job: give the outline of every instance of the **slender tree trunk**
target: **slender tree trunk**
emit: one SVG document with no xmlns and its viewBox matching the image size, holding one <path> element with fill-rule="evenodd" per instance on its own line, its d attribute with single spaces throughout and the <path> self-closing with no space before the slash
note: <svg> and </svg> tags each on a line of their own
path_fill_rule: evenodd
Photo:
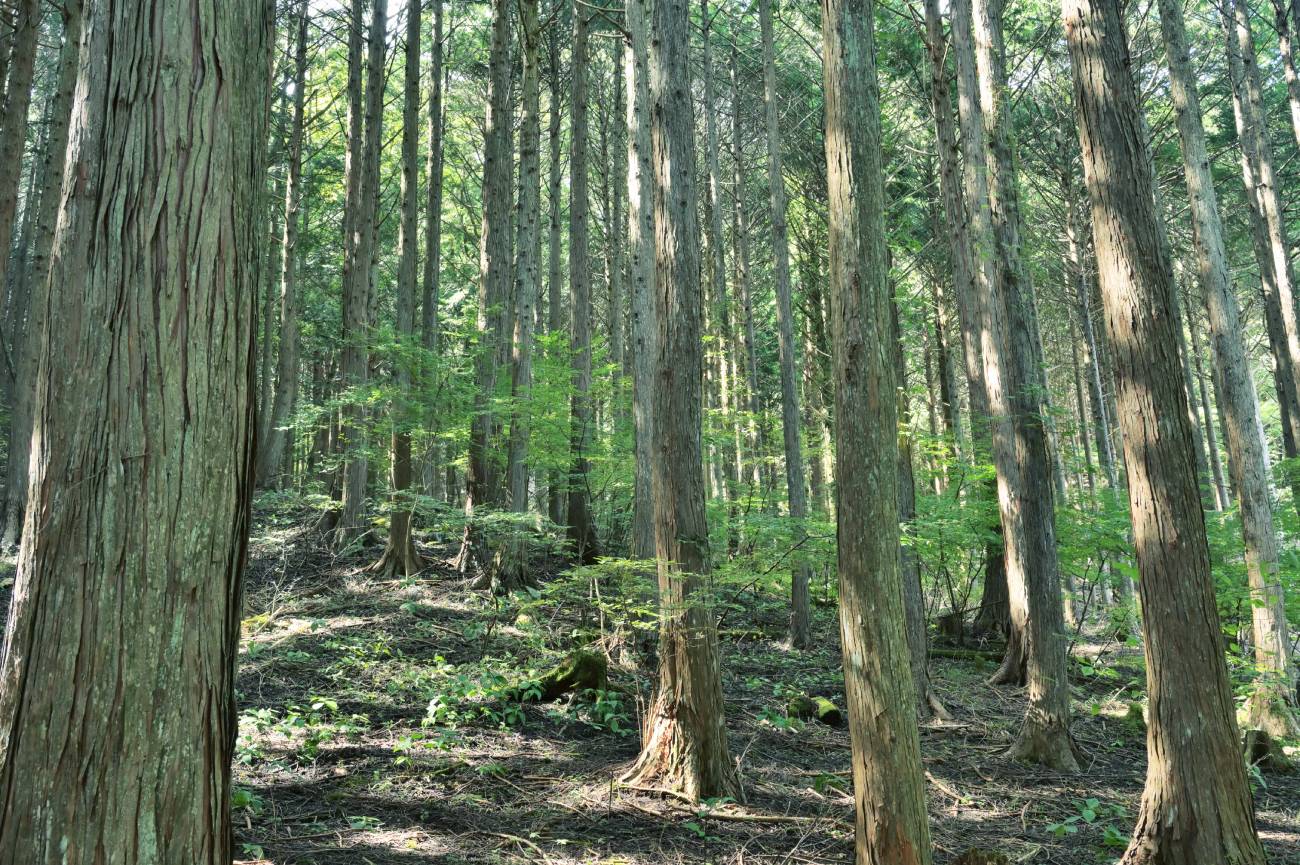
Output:
<svg viewBox="0 0 1300 865">
<path fill-rule="evenodd" d="M 777 102 L 775 56 L 772 16 L 772 0 L 760 0 L 760 21 L 764 70 L 764 95 L 771 209 L 773 263 L 778 324 L 784 448 L 788 499 L 795 545 L 802 544 L 806 535 L 807 503 L 802 449 L 795 349 L 785 190 L 782 169 L 781 140 Z M 806 559 L 799 555 L 792 569 L 792 586 L 789 634 L 792 646 L 806 649 L 811 643 L 811 604 L 809 590 L 811 569 Z"/>
<path fill-rule="evenodd" d="M 1297 145 L 1300 145 L 1300 77 L 1297 73 L 1296 52 L 1294 41 L 1296 23 L 1300 21 L 1300 9 L 1294 0 L 1272 0 L 1275 17 L 1275 26 L 1278 36 L 1278 49 L 1283 63 L 1284 75 L 1287 86 L 1288 99 L 1292 129 Z"/>
<path fill-rule="evenodd" d="M 1173 270 L 1154 207 L 1153 186 L 1132 79 L 1123 15 L 1117 0 L 1064 0 L 1063 11 L 1074 75 L 1074 91 L 1109 336 L 1114 355 L 1133 531 L 1142 596 L 1149 706 L 1147 782 L 1132 841 L 1122 861 L 1126 865 L 1255 865 L 1266 860 L 1254 831 L 1251 799 L 1239 746 L 1195 471 L 1195 463 L 1178 358 L 1174 356 Z"/>
<path fill-rule="evenodd" d="M 485 130 L 483 184 L 483 213 L 480 235 L 480 285 L 477 320 L 480 343 L 475 353 L 476 385 L 465 484 L 465 506 L 466 523 L 456 567 L 462 573 L 478 573 L 480 586 L 485 578 L 491 579 L 485 539 L 474 518 L 475 507 L 497 505 L 492 478 L 493 399 L 496 390 L 498 358 L 504 336 L 505 317 L 501 311 L 510 294 L 511 270 L 510 212 L 512 169 L 510 122 L 510 3 L 506 0 L 493 0 L 487 114 Z"/>
<path fill-rule="evenodd" d="M 626 0 L 626 21 L 629 37 L 624 48 L 624 74 L 626 93 L 628 164 L 628 246 L 630 255 L 633 377 L 634 398 L 633 409 L 635 459 L 635 493 L 631 553 L 634 558 L 651 558 L 655 553 L 654 517 L 652 489 L 653 459 L 652 423 L 657 333 L 654 314 L 655 294 L 655 260 L 653 210 L 653 179 L 648 66 L 648 0 Z"/>
<path fill-rule="evenodd" d="M 885 243 L 883 170 L 871 0 L 824 0 L 822 19 L 823 40 L 830 273 L 835 384 L 838 566 L 840 591 L 840 620 L 855 795 L 856 862 L 860 865 L 928 865 L 932 858 L 916 717 L 916 697 L 909 674 L 909 657 L 899 569 L 897 395 Z"/>
<path fill-rule="evenodd" d="M 1263 289 L 1266 327 L 1273 356 L 1276 388 L 1283 421 L 1283 440 L 1286 457 L 1295 458 L 1300 452 L 1300 332 L 1286 229 L 1262 103 L 1259 71 L 1255 59 L 1248 9 L 1243 3 L 1227 0 L 1221 9 L 1226 37 L 1226 50 L 1241 157 L 1241 164 L 1249 207 L 1252 236 Z M 1292 504 L 1300 510 L 1300 494 Z"/>
<path fill-rule="evenodd" d="M 297 10 L 295 38 L 292 117 L 288 148 L 288 165 L 284 204 L 285 209 L 280 284 L 280 341 L 275 390 L 264 439 L 258 451 L 257 477 L 259 484 L 264 485 L 281 469 L 292 407 L 296 399 L 299 378 L 298 313 L 296 292 L 298 251 L 297 246 L 301 217 L 300 209 L 306 77 L 307 73 L 309 8 L 305 0 Z"/>
<path fill-rule="evenodd" d="M 515 289 L 517 308 L 513 338 L 511 394 L 513 405 L 510 421 L 508 475 L 511 510 L 520 515 L 528 512 L 528 456 L 532 394 L 532 359 L 533 327 L 540 294 L 540 79 L 540 27 L 537 0 L 523 0 L 520 4 L 520 35 L 523 59 L 522 90 L 522 113 L 520 129 L 520 189 L 516 225 L 519 234 L 515 262 Z M 497 591 L 507 591 L 528 583 L 528 535 L 521 526 L 514 526 L 494 567 Z"/>
<path fill-rule="evenodd" d="M 440 297 L 442 210 L 444 150 L 444 74 L 443 67 L 444 45 L 443 0 L 431 0 L 433 22 L 430 52 L 430 95 L 427 121 L 429 144 L 426 169 L 427 181 L 425 212 L 425 253 L 421 283 L 421 343 L 431 358 L 438 357 L 441 341 Z M 443 467 L 444 448 L 436 438 L 430 443 L 423 468 L 425 492 L 436 500 L 442 500 L 446 494 Z"/>
<path fill-rule="evenodd" d="M 1056 556 L 1051 469 L 1039 401 L 1041 380 L 1035 365 L 1032 290 L 1020 256 L 1018 205 L 1006 112 L 1000 0 L 961 0 L 952 6 L 968 180 L 967 187 L 975 254 L 978 291 L 983 297 L 981 316 L 985 380 L 992 417 L 992 437 L 1004 538 L 1012 626 L 1006 656 L 993 682 L 1028 684 L 1028 705 L 1023 728 L 1010 753 L 1014 757 L 1068 771 L 1078 768 L 1069 729 L 1069 699 L 1059 567 Z M 973 20 L 973 41 L 967 26 Z"/>
<path fill-rule="evenodd" d="M 403 94 L 403 119 L 401 145 L 401 191 L 398 247 L 400 256 L 395 301 L 396 335 L 399 345 L 418 345 L 420 335 L 414 326 L 419 250 L 419 161 L 420 53 L 420 0 L 409 0 L 405 32 Z M 388 578 L 414 575 L 427 565 L 416 549 L 412 535 L 413 503 L 411 492 L 413 470 L 411 429 L 418 423 L 410 406 L 411 370 L 406 356 L 399 356 L 394 363 L 395 396 L 391 409 L 391 480 L 392 492 L 387 540 L 382 554 L 371 570 Z"/>
<path fill-rule="evenodd" d="M 9 55 L 0 125 L 0 237 L 3 241 L 0 257 L 0 290 L 9 285 L 9 247 L 16 215 L 28 127 L 28 117 L 43 8 L 41 0 L 17 0 L 11 51 Z M 12 386 L 16 370 L 6 369 L 6 377 Z M 12 319 L 6 323 L 6 330 L 13 333 L 16 321 Z"/>
<path fill-rule="evenodd" d="M 750 479 L 751 495 L 759 492 L 763 482 L 762 462 L 766 455 L 760 396 L 758 387 L 756 338 L 749 272 L 749 221 L 746 211 L 745 180 L 747 173 L 744 165 L 743 128 L 741 113 L 738 49 L 733 45 L 730 68 L 732 96 L 733 216 L 732 230 L 734 281 L 739 297 L 741 308 L 749 422 L 748 449 L 750 456 Z"/>
<path fill-rule="evenodd" d="M 368 350 L 374 250 L 376 245 L 380 152 L 382 145 L 383 103 L 387 17 L 387 0 L 373 0 L 367 49 L 362 152 L 358 195 L 350 228 L 350 266 L 345 268 L 343 308 L 343 330 L 344 342 L 341 370 L 344 385 L 355 391 L 345 403 L 341 433 L 345 450 L 342 473 L 341 510 L 333 541 L 336 549 L 345 549 L 363 536 L 368 468 L 366 453 L 366 413 L 357 393 L 367 383 L 369 362 Z M 353 28 L 360 28 L 360 14 L 354 5 Z M 349 198 L 347 207 L 353 209 L 353 200 Z"/>
<path fill-rule="evenodd" d="M 939 0 L 925 0 L 927 50 L 931 61 L 931 95 L 939 157 L 940 191 L 943 197 L 966 376 L 969 391 L 973 454 L 977 461 L 986 464 L 991 460 L 990 411 L 984 375 L 983 351 L 980 339 L 979 298 L 976 284 L 977 268 L 982 266 L 975 260 L 970 233 L 971 227 L 959 166 L 959 153 L 945 60 L 948 44 L 943 32 Z M 992 528 L 1000 536 L 986 546 L 984 582 L 981 605 L 974 624 L 977 630 L 1006 633 L 1010 628 L 1001 521 L 994 517 Z"/>
<path fill-rule="evenodd" d="M 727 743 L 714 616 L 706 597 L 710 560 L 700 439 L 702 374 L 700 260 L 695 167 L 694 121 L 689 76 L 689 0 L 654 0 L 650 75 L 656 252 L 655 308 L 658 329 L 654 407 L 654 493 L 660 617 L 659 680 L 657 695 L 644 723 L 642 752 L 627 778 L 631 783 L 657 785 L 694 799 L 741 795 Z"/>
<path fill-rule="evenodd" d="M 1210 393 L 1203 361 L 1201 343 L 1197 330 L 1194 326 L 1191 331 L 1191 351 L 1194 368 L 1194 377 L 1204 411 L 1205 436 L 1213 477 L 1218 510 L 1226 510 L 1230 505 L 1232 500 L 1225 477 L 1215 422 L 1215 415 L 1219 418 L 1220 429 L 1227 430 L 1222 421 L 1224 416 L 1222 410 L 1218 409 Z M 1267 459 L 1267 451 L 1261 436 L 1261 451 Z M 1258 421 L 1258 409 L 1256 415 Z"/>
<path fill-rule="evenodd" d="M 563 180 L 561 141 L 562 126 L 561 117 L 562 95 L 559 44 L 556 27 L 552 25 L 548 41 L 548 85 L 550 101 L 548 123 L 548 194 L 549 216 L 547 300 L 547 332 L 554 335 L 565 328 L 562 311 L 563 269 L 561 240 Z M 555 525 L 563 525 L 565 521 L 565 501 L 563 472 L 553 469 L 548 478 L 548 516 Z"/>
<path fill-rule="evenodd" d="M 623 157 L 626 152 L 624 139 L 626 110 L 624 81 L 617 73 L 622 59 L 622 45 L 611 41 L 611 69 L 616 73 L 611 76 L 612 108 L 607 126 L 605 161 L 608 184 L 608 206 L 606 210 L 606 251 L 609 296 L 608 321 L 609 362 L 612 366 L 613 392 L 612 414 L 622 415 L 622 378 L 625 360 L 624 322 L 627 306 L 624 293 L 624 277 L 627 266 L 626 230 L 627 225 L 624 213 L 624 197 L 627 192 L 627 162 Z"/>
<path fill-rule="evenodd" d="M 1161 27 L 1168 61 L 1170 86 L 1183 152 L 1199 278 L 1208 314 L 1212 345 L 1220 378 L 1233 485 L 1239 497 L 1248 583 L 1250 587 L 1256 659 L 1264 676 L 1249 701 L 1251 720 L 1277 737 L 1291 737 L 1300 732 L 1291 709 L 1295 699 L 1295 673 L 1290 656 L 1290 642 L 1279 572 L 1279 553 L 1270 497 L 1268 460 L 1259 433 L 1259 410 L 1240 315 L 1229 274 L 1227 258 L 1185 27 L 1182 8 L 1178 0 L 1160 0 Z M 1211 406 L 1205 405 L 1207 422 Z"/>
<path fill-rule="evenodd" d="M 88 5 L 79 102 L 68 157 L 81 179 L 66 186 L 52 258 L 48 316 L 40 338 L 30 503 L 0 672 L 0 861 L 33 865 L 98 862 L 227 864 L 231 861 L 230 768 L 236 729 L 234 683 L 240 619 L 239 603 L 250 513 L 254 425 L 254 324 L 261 225 L 251 219 L 262 193 L 270 20 L 269 5 L 253 0 L 208 5 L 156 1 Z M 149 93 L 149 99 L 118 99 L 120 93 Z"/>
<path fill-rule="evenodd" d="M 49 106 L 49 119 L 39 171 L 40 184 L 30 245 L 24 245 L 28 256 L 26 268 L 17 275 L 23 284 L 13 294 L 25 299 L 26 321 L 11 320 L 10 339 L 14 346 L 15 378 L 11 396 L 6 485 L 5 522 L 0 544 L 7 547 L 17 543 L 21 535 L 26 504 L 30 458 L 33 401 L 40 343 L 47 307 L 48 280 L 68 144 L 73 96 L 78 73 L 82 22 L 81 0 L 69 0 L 61 5 L 63 31 L 53 97 Z"/>
<path fill-rule="evenodd" d="M 585 564 L 593 563 L 600 554 L 588 486 L 588 455 L 592 440 L 593 415 L 590 392 L 592 381 L 590 266 L 589 259 L 588 132 L 588 92 L 589 12 L 575 0 L 572 64 L 570 183 L 570 349 L 572 357 L 572 385 L 570 451 L 571 465 L 568 482 L 567 535 L 574 548 L 575 561 Z"/>
</svg>

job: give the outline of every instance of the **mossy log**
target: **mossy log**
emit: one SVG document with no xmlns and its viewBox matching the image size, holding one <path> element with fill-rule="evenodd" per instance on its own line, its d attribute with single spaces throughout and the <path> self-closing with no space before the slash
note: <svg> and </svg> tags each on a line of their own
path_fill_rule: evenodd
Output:
<svg viewBox="0 0 1300 865">
<path fill-rule="evenodd" d="M 829 699 L 821 696 L 811 697 L 807 695 L 797 695 L 790 700 L 787 707 L 787 716 L 804 720 L 816 720 L 828 726 L 839 727 L 843 725 L 843 716 L 841 710 Z"/>
<path fill-rule="evenodd" d="M 539 702 L 551 702 L 567 692 L 607 688 L 607 662 L 604 654 L 581 650 L 571 653 L 538 680 L 540 692 Z"/>
</svg>

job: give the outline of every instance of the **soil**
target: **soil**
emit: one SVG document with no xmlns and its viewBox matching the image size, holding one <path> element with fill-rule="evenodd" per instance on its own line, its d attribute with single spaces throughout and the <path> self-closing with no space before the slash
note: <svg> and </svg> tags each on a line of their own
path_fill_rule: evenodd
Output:
<svg viewBox="0 0 1300 865">
<path fill-rule="evenodd" d="M 652 649 L 598 642 L 611 656 L 605 714 L 570 693 L 555 703 L 520 702 L 518 681 L 563 657 L 574 629 L 585 635 L 580 603 L 528 604 L 475 591 L 447 565 L 456 550 L 455 538 L 422 537 L 419 548 L 432 565 L 416 578 L 386 581 L 364 572 L 381 547 L 360 550 L 350 559 L 333 559 L 309 520 L 261 517 L 251 550 L 239 679 L 241 736 L 236 767 L 236 857 L 251 863 L 603 863 L 735 863 L 849 863 L 854 858 L 847 730 L 784 718 L 789 697 L 802 692 L 844 705 L 834 606 L 814 609 L 814 650 L 797 653 L 784 646 L 784 598 L 746 595 L 726 623 L 721 646 L 727 722 L 747 801 L 694 805 L 616 783 L 638 752 L 637 717 L 654 683 Z M 1133 825 L 1145 772 L 1145 734 L 1141 726 L 1142 658 L 1134 648 L 1079 639 L 1073 647 L 1074 736 L 1084 756 L 1081 773 L 1067 776 L 1006 759 L 1025 705 L 1020 690 L 986 685 L 996 666 L 996 652 L 946 652 L 930 661 L 934 686 L 953 717 L 921 730 L 936 863 L 951 863 L 971 847 L 1004 853 L 1008 862 L 1090 865 L 1115 862 Z M 1258 827 L 1274 865 L 1300 865 L 1300 774 L 1261 773 L 1254 784 Z"/>
</svg>

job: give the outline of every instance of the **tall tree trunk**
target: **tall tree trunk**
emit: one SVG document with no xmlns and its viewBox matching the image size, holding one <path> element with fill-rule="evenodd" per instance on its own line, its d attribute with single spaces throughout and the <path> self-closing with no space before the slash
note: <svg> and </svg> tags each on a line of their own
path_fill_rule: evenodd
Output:
<svg viewBox="0 0 1300 865">
<path fill-rule="evenodd" d="M 787 206 L 782 165 L 772 14 L 772 0 L 760 0 L 760 21 L 764 70 L 764 95 L 771 212 L 773 264 L 778 324 L 784 448 L 788 501 L 795 545 L 802 544 L 806 536 L 807 503 L 801 437 L 788 240 L 786 213 Z M 805 649 L 811 642 L 811 605 L 809 589 L 811 569 L 804 556 L 798 556 L 791 572 L 792 588 L 789 634 L 792 646 Z"/>
<path fill-rule="evenodd" d="M 520 4 L 520 36 L 523 58 L 518 217 L 516 223 L 519 235 L 515 261 L 515 289 L 517 308 L 513 338 L 511 395 L 512 399 L 509 440 L 508 479 L 511 510 L 520 515 L 528 512 L 528 455 L 532 393 L 532 369 L 533 329 L 540 292 L 540 44 L 541 38 L 537 0 L 523 0 Z M 497 591 L 506 591 L 528 583 L 528 536 L 521 526 L 514 526 L 498 558 L 494 576 Z"/>
<path fill-rule="evenodd" d="M 1296 49 L 1294 42 L 1296 25 L 1300 20 L 1300 8 L 1294 0 L 1272 0 L 1275 17 L 1275 26 L 1278 36 L 1278 49 L 1283 63 L 1293 136 L 1300 146 L 1300 76 L 1297 72 Z"/>
<path fill-rule="evenodd" d="M 1292 737 L 1300 733 L 1291 709 L 1295 699 L 1295 672 L 1290 660 L 1290 642 L 1279 573 L 1279 552 L 1270 499 L 1268 461 L 1259 432 L 1259 410 L 1241 320 L 1228 269 L 1226 249 L 1219 214 L 1181 4 L 1176 0 L 1160 0 L 1160 18 L 1170 77 L 1170 86 L 1182 147 L 1199 279 L 1208 313 L 1212 347 L 1220 377 L 1230 468 L 1240 505 L 1248 584 L 1250 588 L 1256 660 L 1264 676 L 1250 699 L 1251 720 L 1277 737 Z M 1211 406 L 1204 405 L 1208 421 Z"/>
<path fill-rule="evenodd" d="M 963 142 L 967 148 L 968 204 L 972 216 L 975 259 L 987 265 L 976 269 L 980 295 L 985 380 L 992 417 L 993 449 L 1006 554 L 1006 568 L 1012 625 L 1006 656 L 994 683 L 1028 683 L 1028 706 L 1022 731 L 1010 752 L 1013 757 L 1067 771 L 1078 770 L 1069 728 L 1070 713 L 1061 588 L 1056 554 L 1051 467 L 1040 409 L 1041 376 L 1035 365 L 1037 335 L 1032 310 L 1032 289 L 1021 259 L 1018 204 L 1005 101 L 1005 81 L 1000 0 L 962 0 L 953 5 L 954 35 L 961 94 Z M 967 26 L 973 20 L 973 47 Z"/>
<path fill-rule="evenodd" d="M 333 541 L 335 549 L 345 549 L 363 536 L 368 468 L 366 453 L 366 412 L 359 393 L 368 380 L 369 354 L 368 350 L 374 250 L 376 246 L 380 151 L 382 146 L 383 104 L 387 15 L 387 0 L 373 0 L 367 49 L 363 131 L 359 185 L 348 243 L 351 252 L 344 279 L 342 379 L 346 387 L 353 389 L 343 409 L 342 435 L 345 451 L 342 473 L 341 510 Z M 360 28 L 360 12 L 354 7 L 352 27 Z M 354 210 L 354 200 L 348 199 L 347 207 Z"/>
<path fill-rule="evenodd" d="M 741 795 L 727 742 L 714 615 L 705 597 L 710 560 L 700 437 L 702 372 L 700 259 L 695 170 L 694 120 L 689 77 L 689 0 L 654 0 L 650 70 L 656 254 L 655 309 L 658 328 L 654 406 L 654 494 L 660 616 L 659 679 L 657 694 L 644 723 L 642 753 L 626 777 L 631 783 L 657 785 L 692 799 Z"/>
<path fill-rule="evenodd" d="M 1218 510 L 1226 510 L 1230 505 L 1232 498 L 1226 481 L 1214 418 L 1218 417 L 1219 429 L 1226 430 L 1226 426 L 1222 423 L 1224 416 L 1222 409 L 1218 408 L 1210 392 L 1204 365 L 1201 343 L 1197 330 L 1194 326 L 1190 331 L 1192 340 L 1191 349 L 1196 384 L 1199 392 L 1201 405 L 1205 408 L 1204 419 L 1206 444 L 1209 453 Z M 1261 435 L 1261 453 L 1265 454 L 1267 468 L 1267 450 Z"/>
<path fill-rule="evenodd" d="M 1226 0 L 1221 9 L 1226 37 L 1226 49 L 1244 182 L 1246 187 L 1252 236 L 1263 289 L 1266 326 L 1273 358 L 1276 388 L 1283 421 L 1283 440 L 1286 457 L 1295 458 L 1300 452 L 1300 327 L 1286 229 L 1262 103 L 1260 78 L 1255 56 L 1248 9 L 1242 1 Z M 1290 479 L 1296 495 L 1293 505 L 1300 510 L 1300 479 Z"/>
<path fill-rule="evenodd" d="M 18 195 L 24 161 L 23 157 L 27 138 L 28 118 L 43 6 L 40 0 L 17 0 L 7 78 L 5 82 L 2 118 L 0 122 L 0 239 L 0 290 L 9 285 L 10 244 L 17 208 Z M 17 370 L 8 368 L 5 375 L 11 387 Z M 13 333 L 16 320 L 6 321 L 6 330 Z"/>
<path fill-rule="evenodd" d="M 421 283 L 421 342 L 430 357 L 438 357 L 441 340 L 440 296 L 442 211 L 444 150 L 444 78 L 443 63 L 444 49 L 443 0 L 430 0 L 433 14 L 430 54 L 430 97 L 427 121 L 429 144 L 426 169 L 427 181 L 425 212 L 425 253 Z M 431 443 L 423 467 L 425 492 L 436 500 L 442 500 L 446 494 L 443 467 L 444 448 L 435 438 Z"/>
<path fill-rule="evenodd" d="M 420 337 L 415 325 L 415 312 L 419 250 L 419 109 L 421 101 L 420 86 L 420 0 L 408 0 L 404 60 L 400 214 L 398 243 L 400 256 L 395 299 L 396 337 L 399 345 L 417 345 Z M 412 535 L 413 501 L 410 489 L 413 476 L 412 443 L 411 429 L 418 423 L 410 404 L 411 369 L 404 352 L 393 363 L 395 395 L 391 408 L 391 480 L 392 492 L 387 540 L 382 554 L 371 570 L 388 578 L 412 575 L 422 570 L 426 563 L 416 549 Z"/>
<path fill-rule="evenodd" d="M 505 336 L 502 309 L 510 293 L 511 271 L 510 209 L 512 173 L 510 122 L 510 3 L 506 0 L 493 0 L 489 62 L 488 104 L 485 131 L 483 181 L 483 212 L 480 235 L 480 284 L 477 319 L 480 342 L 476 349 L 475 368 L 476 385 L 465 484 L 465 528 L 455 566 L 462 573 L 478 573 L 480 584 L 490 576 L 488 555 L 481 527 L 474 520 L 474 509 L 497 504 L 492 475 L 493 399 L 496 390 L 498 357 Z"/>
<path fill-rule="evenodd" d="M 733 222 L 732 230 L 734 282 L 740 300 L 743 329 L 742 337 L 745 360 L 747 407 L 750 416 L 749 421 L 748 449 L 750 456 L 750 479 L 751 495 L 759 493 L 763 483 L 762 461 L 767 456 L 758 381 L 756 341 L 749 269 L 749 221 L 746 209 L 745 182 L 747 174 L 744 164 L 744 158 L 739 75 L 739 50 L 733 45 L 730 67 L 732 96 Z"/>
<path fill-rule="evenodd" d="M 266 485 L 281 469 L 291 412 L 298 390 L 299 368 L 297 288 L 297 247 L 301 217 L 302 154 L 304 130 L 305 93 L 308 59 L 308 38 L 309 8 L 306 0 L 297 9 L 294 61 L 292 118 L 288 146 L 288 164 L 284 203 L 285 210 L 280 275 L 279 352 L 274 396 L 266 428 L 266 437 L 258 449 L 257 476 L 259 485 Z"/>
<path fill-rule="evenodd" d="M 17 543 L 21 535 L 26 504 L 32 430 L 32 409 L 40 343 L 47 307 L 48 279 L 64 174 L 74 90 L 78 74 L 82 21 L 81 0 L 69 0 L 61 5 L 63 35 L 39 172 L 40 189 L 35 198 L 34 227 L 30 245 L 25 247 L 28 256 L 26 268 L 17 275 L 22 284 L 13 294 L 26 299 L 26 321 L 11 320 L 9 336 L 14 347 L 15 378 L 11 398 L 3 534 L 0 538 L 0 545 L 8 547 Z"/>
<path fill-rule="evenodd" d="M 548 197 L 549 215 L 547 305 L 547 332 L 553 335 L 565 329 L 562 312 L 563 271 L 561 230 L 562 220 L 563 168 L 561 145 L 562 122 L 561 117 L 562 98 L 559 41 L 556 27 L 552 25 L 548 39 L 548 79 L 549 101 L 548 134 Z M 565 523 L 565 486 L 562 471 L 552 470 L 548 478 L 548 516 L 557 526 Z"/>
<path fill-rule="evenodd" d="M 1266 860 L 1254 830 L 1251 799 L 1239 745 L 1216 604 L 1179 362 L 1174 353 L 1173 270 L 1154 207 L 1153 186 L 1132 79 L 1123 15 L 1117 0 L 1064 0 L 1063 11 L 1074 75 L 1075 101 L 1109 336 L 1114 358 L 1133 530 L 1142 597 L 1149 706 L 1147 782 L 1132 841 L 1122 861 L 1126 865 L 1255 865 Z"/>
<path fill-rule="evenodd" d="M 635 482 L 631 555 L 635 558 L 649 558 L 655 555 L 655 538 L 652 488 L 653 460 L 652 424 L 657 332 L 654 315 L 655 293 L 655 262 L 649 83 L 648 70 L 648 0 L 626 0 L 626 21 L 629 37 L 624 48 L 624 74 L 626 93 L 628 164 L 628 245 L 630 254 L 633 378 L 634 397 L 633 408 L 635 463 Z"/>
<path fill-rule="evenodd" d="M 617 74 L 622 58 L 622 46 L 616 41 L 611 41 L 611 70 L 612 108 L 607 127 L 605 160 L 609 194 L 606 214 L 606 255 L 608 275 L 608 329 L 609 361 L 612 367 L 614 413 L 622 415 L 621 380 L 625 363 L 624 322 L 627 305 L 624 296 L 624 277 L 627 265 L 626 231 L 627 225 L 624 215 L 624 197 L 627 192 L 627 163 L 623 156 L 627 153 L 624 141 L 626 108 L 624 102 L 626 95 L 622 76 Z"/>
<path fill-rule="evenodd" d="M 855 795 L 856 862 L 860 865 L 928 865 L 932 857 L 909 658 L 899 570 L 897 397 L 884 219 L 884 191 L 872 0 L 824 0 L 822 15 L 831 301 L 835 379 L 837 519 L 840 620 Z"/>
<path fill-rule="evenodd" d="M 977 270 L 982 267 L 974 258 L 971 235 L 971 218 L 968 214 L 959 166 L 959 152 L 945 60 L 949 46 L 943 32 L 939 0 L 925 0 L 927 50 L 931 61 L 931 94 L 936 144 L 939 155 L 940 191 L 943 198 L 966 376 L 969 391 L 973 456 L 979 462 L 986 464 L 992 460 L 990 430 L 991 415 L 984 375 L 984 364 L 980 333 L 980 301 L 976 284 Z M 982 602 L 974 624 L 977 630 L 1006 633 L 1010 623 L 1007 599 L 1007 586 L 1000 519 L 994 518 L 992 528 L 999 536 L 986 546 Z"/>
<path fill-rule="evenodd" d="M 589 83 L 589 13 L 579 0 L 575 0 L 572 64 L 570 183 L 570 350 L 573 357 L 570 448 L 571 465 L 568 480 L 567 536 L 573 545 L 576 561 L 588 565 L 596 560 L 599 550 L 588 485 L 588 454 L 592 441 L 593 416 L 590 393 L 592 381 L 590 266 L 589 261 L 588 128 L 587 116 Z"/>
<path fill-rule="evenodd" d="M 271 7 L 260 0 L 236 0 L 218 5 L 150 1 L 87 5 L 86 40 L 69 156 L 81 180 L 66 187 L 52 259 L 47 320 L 41 336 L 28 516 L 0 672 L 0 861 L 36 865 L 95 862 L 225 865 L 231 861 L 230 770 L 236 727 L 234 684 L 251 493 L 254 425 L 254 320 L 261 227 L 254 219 L 262 187 Z M 118 99 L 121 93 L 149 93 L 149 99 Z"/>
</svg>

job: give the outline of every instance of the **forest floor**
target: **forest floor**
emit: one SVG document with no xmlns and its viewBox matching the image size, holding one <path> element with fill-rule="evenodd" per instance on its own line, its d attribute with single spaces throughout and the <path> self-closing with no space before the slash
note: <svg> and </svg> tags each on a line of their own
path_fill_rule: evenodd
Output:
<svg viewBox="0 0 1300 865">
<path fill-rule="evenodd" d="M 745 598 L 739 620 L 724 624 L 721 655 L 731 753 L 738 761 L 747 800 L 698 806 L 619 786 L 616 780 L 638 753 L 637 714 L 653 682 L 653 660 L 616 647 L 601 701 L 518 702 L 517 682 L 563 656 L 566 637 L 582 627 L 580 603 L 505 601 L 471 589 L 449 569 L 450 539 L 425 538 L 421 549 L 434 563 L 418 578 L 387 582 L 363 571 L 378 554 L 373 547 L 349 559 L 332 559 L 307 518 L 260 513 L 250 555 L 239 687 L 241 719 L 236 771 L 236 858 L 276 863 L 423 863 L 736 863 L 848 863 L 853 857 L 849 739 L 845 729 L 785 719 L 786 696 L 801 691 L 843 703 L 836 618 L 831 605 L 816 608 L 816 650 L 795 653 L 783 645 L 785 619 L 783 598 Z M 985 685 L 997 656 L 936 657 L 931 665 L 937 691 L 954 718 L 921 728 L 937 863 L 954 862 L 968 847 L 1000 851 L 1008 861 L 1073 865 L 1115 862 L 1132 828 L 1145 772 L 1145 732 L 1127 712 L 1144 688 L 1140 654 L 1113 644 L 1080 642 L 1073 647 L 1074 735 L 1085 757 L 1081 773 L 1072 776 L 1016 764 L 1003 757 L 1023 714 L 1023 692 Z M 1258 827 L 1275 865 L 1300 865 L 1300 774 L 1264 774 L 1254 779 Z"/>
</svg>

